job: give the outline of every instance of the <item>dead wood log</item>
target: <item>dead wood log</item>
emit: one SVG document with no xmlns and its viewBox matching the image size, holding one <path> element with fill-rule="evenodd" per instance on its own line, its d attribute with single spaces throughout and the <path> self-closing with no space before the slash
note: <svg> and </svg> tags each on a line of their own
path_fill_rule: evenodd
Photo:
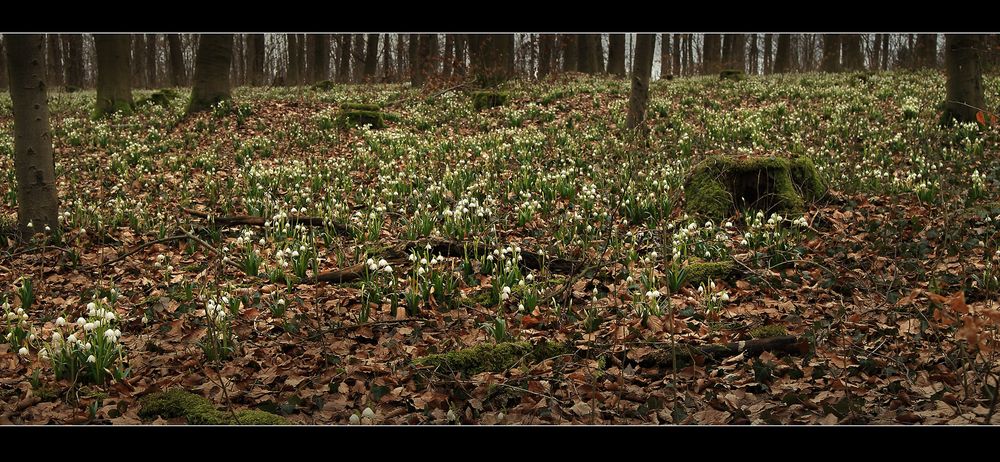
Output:
<svg viewBox="0 0 1000 462">
<path fill-rule="evenodd" d="M 750 357 L 755 357 L 765 351 L 803 354 L 808 351 L 809 346 L 807 341 L 795 336 L 778 336 L 724 344 L 694 345 L 677 345 L 676 356 L 680 367 L 687 365 L 699 358 L 703 358 L 707 361 L 716 361 L 741 354 Z M 660 347 L 641 358 L 638 363 L 641 367 L 672 367 L 674 355 L 669 347 Z"/>
</svg>

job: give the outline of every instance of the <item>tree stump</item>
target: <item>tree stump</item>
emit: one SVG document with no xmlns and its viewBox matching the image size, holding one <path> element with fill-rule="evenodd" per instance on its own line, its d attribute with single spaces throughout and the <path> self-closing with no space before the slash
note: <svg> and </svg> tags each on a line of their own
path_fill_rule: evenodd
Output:
<svg viewBox="0 0 1000 462">
<path fill-rule="evenodd" d="M 504 93 L 483 91 L 473 92 L 472 97 L 474 108 L 478 111 L 499 106 L 506 104 L 509 98 L 509 94 Z"/>
<path fill-rule="evenodd" d="M 755 209 L 767 212 L 792 213 L 803 213 L 806 201 L 819 199 L 826 191 L 826 187 L 820 178 L 812 160 L 807 157 L 787 158 L 770 156 L 765 157 L 734 158 L 722 156 L 714 156 L 697 165 L 685 182 L 686 211 L 691 214 L 719 220 L 724 219 L 739 210 Z"/>
<path fill-rule="evenodd" d="M 380 106 L 372 104 L 350 103 L 344 103 L 341 107 L 341 112 L 337 119 L 337 125 L 342 128 L 349 128 L 370 125 L 372 129 L 381 129 L 386 127 L 386 114 L 382 112 Z"/>
<path fill-rule="evenodd" d="M 745 79 L 747 77 L 743 71 L 734 69 L 728 69 L 720 71 L 720 80 L 733 80 L 737 81 Z"/>
</svg>

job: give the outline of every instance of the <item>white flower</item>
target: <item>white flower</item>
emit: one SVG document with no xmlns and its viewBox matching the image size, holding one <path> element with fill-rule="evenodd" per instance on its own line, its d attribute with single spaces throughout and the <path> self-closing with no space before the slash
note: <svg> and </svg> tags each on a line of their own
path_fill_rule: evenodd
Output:
<svg viewBox="0 0 1000 462">
<path fill-rule="evenodd" d="M 79 317 L 76 322 L 79 326 L 82 326 L 86 324 L 87 322 L 85 318 L 81 317 Z"/>
<path fill-rule="evenodd" d="M 360 417 L 356 414 L 352 414 L 349 419 L 349 423 L 352 425 L 359 425 L 360 423 Z"/>
<path fill-rule="evenodd" d="M 529 274 L 526 276 L 526 280 L 529 282 L 531 282 L 535 279 L 534 278 L 533 274 Z"/>
<path fill-rule="evenodd" d="M 91 302 L 87 304 L 87 308 L 89 312 L 92 312 L 96 310 L 96 304 L 93 302 Z"/>
<path fill-rule="evenodd" d="M 55 342 L 60 342 L 62 339 L 62 337 L 60 333 L 58 332 L 53 332 L 52 335 L 52 341 Z"/>
<path fill-rule="evenodd" d="M 148 317 L 145 315 L 141 318 L 141 322 L 144 324 L 147 324 L 149 321 Z"/>
<path fill-rule="evenodd" d="M 105 320 L 110 321 L 116 320 L 115 319 L 116 317 L 114 312 L 108 311 L 107 311 L 104 316 Z"/>
<path fill-rule="evenodd" d="M 389 265 L 387 261 L 384 259 L 380 259 L 378 263 L 379 267 L 386 267 Z"/>
<path fill-rule="evenodd" d="M 374 412 L 370 407 L 366 407 L 363 411 L 362 413 L 362 417 L 372 418 L 376 417 Z"/>
<path fill-rule="evenodd" d="M 85 331 L 91 331 L 95 328 L 95 324 L 91 322 L 87 323 L 85 323 L 83 327 Z"/>
<path fill-rule="evenodd" d="M 90 363 L 96 363 L 96 358 L 94 355 L 90 355 L 89 357 L 88 355 L 87 362 Z"/>
<path fill-rule="evenodd" d="M 658 258 L 658 253 L 655 251 L 654 251 L 650 253 L 650 257 L 654 259 Z"/>
<path fill-rule="evenodd" d="M 409 259 L 411 262 L 415 262 L 417 259 L 416 255 L 414 254 L 410 254 Z"/>
<path fill-rule="evenodd" d="M 384 272 L 388 273 L 392 273 L 392 267 L 387 265 L 384 269 Z"/>
<path fill-rule="evenodd" d="M 26 356 L 29 354 L 29 350 L 25 347 L 21 347 L 18 351 L 18 354 L 21 356 Z"/>
<path fill-rule="evenodd" d="M 724 301 L 728 302 L 730 299 L 730 297 L 727 292 L 723 292 L 721 298 Z"/>
<path fill-rule="evenodd" d="M 77 338 L 76 338 L 75 334 L 70 334 L 67 338 L 67 342 L 71 344 L 73 344 L 77 342 Z"/>
</svg>

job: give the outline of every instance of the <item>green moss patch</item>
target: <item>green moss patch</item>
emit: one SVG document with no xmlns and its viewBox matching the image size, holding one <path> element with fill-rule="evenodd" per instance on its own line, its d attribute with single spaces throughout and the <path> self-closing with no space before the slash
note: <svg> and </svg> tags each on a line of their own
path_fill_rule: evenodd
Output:
<svg viewBox="0 0 1000 462">
<path fill-rule="evenodd" d="M 740 70 L 732 69 L 728 69 L 720 72 L 720 80 L 737 80 L 735 81 L 743 80 L 747 77 L 744 72 Z"/>
<path fill-rule="evenodd" d="M 568 350 L 565 345 L 549 342 L 534 345 L 526 342 L 510 342 L 495 344 L 484 344 L 473 347 L 440 354 L 434 354 L 414 359 L 414 364 L 420 366 L 430 366 L 447 370 L 461 371 L 468 375 L 473 375 L 484 371 L 501 372 L 512 367 L 522 360 L 529 362 L 538 362 L 564 353 Z"/>
<path fill-rule="evenodd" d="M 501 106 L 506 104 L 509 99 L 509 95 L 506 93 L 482 91 L 479 91 L 472 93 L 472 99 L 475 110 L 479 111 L 485 109 Z"/>
<path fill-rule="evenodd" d="M 752 328 L 749 333 L 752 338 L 756 339 L 778 337 L 787 336 L 788 334 L 787 329 L 783 326 L 776 324 L 768 324 Z"/>
<path fill-rule="evenodd" d="M 810 159 L 803 157 L 791 159 L 779 157 L 766 157 L 734 158 L 722 156 L 714 156 L 697 165 L 685 182 L 686 209 L 689 213 L 719 220 L 726 218 L 738 209 L 758 209 L 767 212 L 800 213 L 804 211 L 806 200 L 816 200 L 827 191 Z"/>
<path fill-rule="evenodd" d="M 686 281 L 695 286 L 701 283 L 708 283 L 709 281 L 718 279 L 725 280 L 730 280 L 737 276 L 739 272 L 734 262 L 730 261 L 722 262 L 701 262 L 691 263 L 685 266 L 684 269 L 686 276 Z"/>
<path fill-rule="evenodd" d="M 217 410 L 208 399 L 180 389 L 174 389 L 147 395 L 140 400 L 141 408 L 138 415 L 143 418 L 153 418 L 160 416 L 167 418 L 173 418 L 182 417 L 186 418 L 189 424 L 198 425 L 286 425 L 290 423 L 283 417 L 260 410 L 241 410 L 234 413 Z"/>
<path fill-rule="evenodd" d="M 156 91 L 152 93 L 147 97 L 141 98 L 135 102 L 135 106 L 152 105 L 157 105 L 163 107 L 169 107 L 172 100 L 176 99 L 178 95 L 176 91 L 168 88 Z"/>
<path fill-rule="evenodd" d="M 328 80 L 323 80 L 312 85 L 311 88 L 315 90 L 322 91 L 328 91 L 333 89 L 335 85 L 334 81 Z"/>
</svg>

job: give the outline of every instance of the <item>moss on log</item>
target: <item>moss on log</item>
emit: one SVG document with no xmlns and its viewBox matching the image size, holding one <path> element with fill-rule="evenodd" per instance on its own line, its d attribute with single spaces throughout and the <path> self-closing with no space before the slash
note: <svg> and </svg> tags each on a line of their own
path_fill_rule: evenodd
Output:
<svg viewBox="0 0 1000 462">
<path fill-rule="evenodd" d="M 805 210 L 805 201 L 819 199 L 827 190 L 810 158 L 804 157 L 793 158 L 767 157 L 734 158 L 722 156 L 714 156 L 697 165 L 684 183 L 687 213 L 719 220 L 726 218 L 739 209 L 758 209 L 766 212 L 801 213 Z"/>
<path fill-rule="evenodd" d="M 181 417 L 186 418 L 189 424 L 198 425 L 286 425 L 290 423 L 283 417 L 260 410 L 241 410 L 234 413 L 217 410 L 207 398 L 179 389 L 174 389 L 165 391 L 153 393 L 140 399 L 141 408 L 138 415 L 143 418 L 153 418 L 160 416 L 167 418 L 174 418 Z"/>
</svg>

